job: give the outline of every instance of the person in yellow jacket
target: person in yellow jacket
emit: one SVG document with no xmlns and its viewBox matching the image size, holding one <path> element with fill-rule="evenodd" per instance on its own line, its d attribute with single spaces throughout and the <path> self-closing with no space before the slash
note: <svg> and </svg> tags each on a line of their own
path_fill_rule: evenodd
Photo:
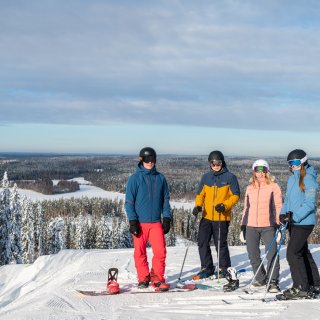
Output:
<svg viewBox="0 0 320 320">
<path fill-rule="evenodd" d="M 235 175 L 228 170 L 222 152 L 217 150 L 211 152 L 208 157 L 210 167 L 210 171 L 204 174 L 201 179 L 195 201 L 195 206 L 192 212 L 195 217 L 202 211 L 202 218 L 199 225 L 198 242 L 198 246 L 201 264 L 201 270 L 192 278 L 196 280 L 207 278 L 215 274 L 216 277 L 225 277 L 227 272 L 227 268 L 231 266 L 231 261 L 227 242 L 228 230 L 231 218 L 231 208 L 238 202 L 240 195 L 240 191 L 238 181 Z M 214 243 L 219 259 L 218 263 L 220 270 L 215 270 L 210 247 L 210 241 L 213 236 Z"/>
<path fill-rule="evenodd" d="M 280 269 L 279 258 L 277 255 L 277 243 L 273 240 L 277 229 L 279 225 L 279 217 L 282 204 L 282 195 L 280 187 L 275 181 L 275 177 L 270 174 L 269 164 L 264 159 L 259 159 L 252 164 L 252 176 L 249 184 L 246 189 L 241 224 L 241 229 L 245 236 L 247 247 L 248 256 L 255 276 L 253 286 L 258 287 L 265 286 L 270 278 L 270 283 L 267 289 L 269 292 L 276 293 L 280 291 L 279 284 L 279 275 Z M 267 253 L 267 272 L 261 262 L 260 243 L 261 239 L 264 242 Z M 274 242 L 271 248 L 272 241 Z"/>
</svg>

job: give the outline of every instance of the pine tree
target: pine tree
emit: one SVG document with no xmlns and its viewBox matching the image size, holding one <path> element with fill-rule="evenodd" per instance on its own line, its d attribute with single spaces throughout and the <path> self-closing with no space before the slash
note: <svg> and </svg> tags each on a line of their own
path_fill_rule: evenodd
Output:
<svg viewBox="0 0 320 320">
<path fill-rule="evenodd" d="M 102 215 L 100 221 L 99 219 L 97 230 L 96 247 L 100 249 L 109 249 L 111 246 L 111 231 L 108 224 L 108 220 L 106 216 L 104 215 Z"/>
<path fill-rule="evenodd" d="M 57 253 L 65 247 L 64 242 L 65 244 L 64 237 L 64 221 L 62 217 L 58 217 L 51 219 L 51 220 L 49 224 L 49 232 L 50 250 L 50 254 L 55 254 Z"/>
<path fill-rule="evenodd" d="M 10 196 L 9 181 L 7 176 L 7 172 L 5 172 L 3 177 L 2 184 L 3 189 L 1 193 L 0 212 L 0 265 L 9 264 L 12 260 L 11 242 L 12 226 L 11 214 L 10 205 Z"/>
<path fill-rule="evenodd" d="M 44 255 L 44 244 L 43 240 L 44 236 L 44 214 L 41 203 L 39 202 L 36 206 L 36 216 L 34 224 L 35 247 L 35 251 L 38 257 L 39 256 Z"/>
<path fill-rule="evenodd" d="M 22 212 L 21 205 L 20 196 L 17 190 L 17 186 L 15 183 L 11 193 L 10 200 L 10 206 L 12 221 L 11 245 L 12 257 L 11 263 L 16 264 L 21 264 L 22 262 L 22 238 L 21 234 L 22 224 Z"/>
<path fill-rule="evenodd" d="M 75 241 L 75 245 L 76 249 L 84 249 L 85 247 L 86 241 L 85 224 L 84 217 L 81 213 L 76 219 L 76 224 Z"/>
<path fill-rule="evenodd" d="M 22 258 L 24 263 L 32 263 L 35 259 L 35 253 L 34 232 L 34 222 L 35 218 L 33 208 L 31 202 L 24 196 L 22 199 Z"/>
</svg>

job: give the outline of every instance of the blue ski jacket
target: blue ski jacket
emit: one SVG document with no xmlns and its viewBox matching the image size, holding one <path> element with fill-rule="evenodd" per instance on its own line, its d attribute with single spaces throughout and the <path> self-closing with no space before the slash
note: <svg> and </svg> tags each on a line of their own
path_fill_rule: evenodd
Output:
<svg viewBox="0 0 320 320">
<path fill-rule="evenodd" d="M 137 220 L 140 222 L 161 222 L 161 215 L 171 219 L 172 216 L 169 201 L 170 199 L 168 186 L 164 175 L 158 172 L 154 166 L 151 170 L 144 168 L 142 164 L 139 163 L 135 173 L 129 177 L 126 188 L 125 209 L 129 220 Z"/>
<path fill-rule="evenodd" d="M 316 180 L 318 175 L 316 170 L 312 165 L 307 165 L 305 169 L 306 169 L 306 175 L 303 180 L 305 186 L 305 190 L 306 191 L 302 192 L 299 187 L 300 170 L 295 170 L 288 180 L 286 193 L 283 205 L 280 214 L 285 214 L 289 211 L 293 212 L 293 224 L 298 225 L 316 225 L 316 196 L 318 188 L 318 184 Z"/>
</svg>

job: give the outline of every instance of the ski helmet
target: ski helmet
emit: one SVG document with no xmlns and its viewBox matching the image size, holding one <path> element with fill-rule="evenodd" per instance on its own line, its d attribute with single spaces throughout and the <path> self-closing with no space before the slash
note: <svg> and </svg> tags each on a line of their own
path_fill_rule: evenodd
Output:
<svg viewBox="0 0 320 320">
<path fill-rule="evenodd" d="M 156 153 L 154 149 L 150 147 L 144 147 L 144 148 L 140 150 L 139 155 L 139 160 L 145 162 L 152 162 L 156 163 Z"/>
<path fill-rule="evenodd" d="M 306 152 L 300 149 L 295 149 L 289 153 L 287 157 L 287 161 L 298 160 L 302 161 L 300 162 L 303 163 L 304 163 L 308 160 Z"/>
<path fill-rule="evenodd" d="M 253 163 L 252 168 L 253 171 L 263 172 L 267 173 L 266 172 L 270 171 L 270 170 L 268 162 L 262 159 L 258 159 L 260 160 L 257 160 Z"/>
<path fill-rule="evenodd" d="M 213 151 L 209 154 L 208 159 L 209 162 L 214 161 L 220 161 L 224 162 L 224 154 L 223 156 L 222 152 L 215 150 L 217 151 Z"/>
</svg>

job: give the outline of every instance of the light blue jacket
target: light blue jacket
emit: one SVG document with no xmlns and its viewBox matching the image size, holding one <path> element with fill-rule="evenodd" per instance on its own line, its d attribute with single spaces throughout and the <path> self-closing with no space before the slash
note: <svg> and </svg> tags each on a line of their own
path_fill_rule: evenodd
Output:
<svg viewBox="0 0 320 320">
<path fill-rule="evenodd" d="M 313 166 L 309 165 L 306 168 L 306 175 L 304 178 L 303 182 L 305 186 L 305 190 L 306 191 L 302 192 L 299 187 L 300 170 L 295 170 L 288 180 L 287 185 L 286 195 L 284 201 L 280 214 L 285 214 L 289 211 L 293 212 L 293 224 L 298 225 L 315 225 L 317 221 L 316 220 L 316 211 L 318 183 L 316 181 L 318 174 L 316 170 Z"/>
<path fill-rule="evenodd" d="M 137 220 L 140 222 L 161 222 L 161 215 L 171 219 L 171 211 L 169 201 L 169 189 L 165 177 L 154 168 L 150 170 L 143 167 L 143 165 L 139 164 L 134 174 L 129 177 L 126 188 L 125 209 L 127 214 L 128 220 Z"/>
</svg>

